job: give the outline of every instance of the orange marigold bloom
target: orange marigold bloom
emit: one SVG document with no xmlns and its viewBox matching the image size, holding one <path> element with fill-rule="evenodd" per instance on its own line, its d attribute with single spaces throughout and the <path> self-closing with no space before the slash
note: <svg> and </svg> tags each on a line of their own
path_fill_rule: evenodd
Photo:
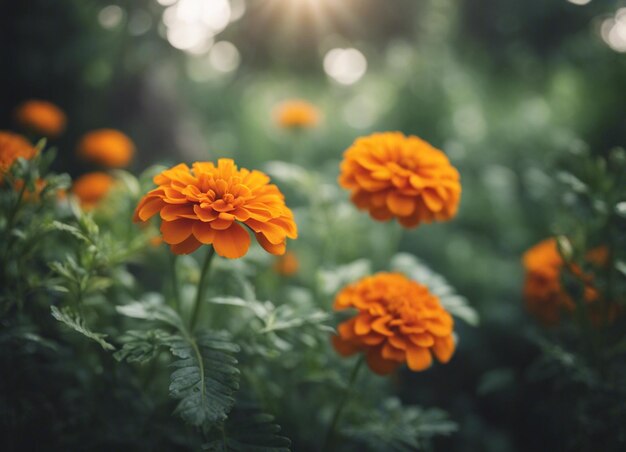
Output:
<svg viewBox="0 0 626 452">
<path fill-rule="evenodd" d="M 418 226 L 422 222 L 428 223 L 434 220 L 448 220 L 456 214 L 461 196 L 460 177 L 458 172 L 450 163 L 445 154 L 419 138 L 414 136 L 406 136 L 399 132 L 385 132 L 359 138 L 346 150 L 341 166 L 339 185 L 351 191 L 351 200 L 360 210 L 369 210 L 370 214 L 375 220 L 386 221 L 395 217 L 405 227 L 410 228 Z"/>
<path fill-rule="evenodd" d="M 526 273 L 524 288 L 524 296 L 528 311 L 546 325 L 554 325 L 558 323 L 563 311 L 573 312 L 577 306 L 563 287 L 561 281 L 561 273 L 565 268 L 565 264 L 558 250 L 557 241 L 553 238 L 542 241 L 531 248 L 523 255 L 523 263 Z M 597 311 L 601 304 L 593 303 L 599 300 L 599 294 L 592 284 L 593 276 L 586 274 L 576 265 L 571 265 L 569 270 L 584 283 L 584 300 L 590 304 L 590 316 L 599 318 Z M 598 247 L 589 251 L 586 256 L 587 261 L 596 265 L 604 265 L 609 251 L 604 247 Z M 617 312 L 611 312 L 610 317 L 614 318 Z"/>
<path fill-rule="evenodd" d="M 92 172 L 84 175 L 75 180 L 72 189 L 73 193 L 77 196 L 83 209 L 88 210 L 95 208 L 98 204 L 108 193 L 114 184 L 115 182 L 114 178 L 107 173 L 99 172 Z"/>
<path fill-rule="evenodd" d="M 23 127 L 35 133 L 48 137 L 54 137 L 58 136 L 65 130 L 66 124 L 66 115 L 59 107 L 47 101 L 39 100 L 30 100 L 21 104 L 15 111 L 15 116 L 18 123 Z"/>
<path fill-rule="evenodd" d="M 87 160 L 102 166 L 115 168 L 128 166 L 134 153 L 135 147 L 131 139 L 120 131 L 112 129 L 100 129 L 88 133 L 83 136 L 78 145 L 78 155 Z"/>
<path fill-rule="evenodd" d="M 2 180 L 2 175 L 7 172 L 18 158 L 31 159 L 37 154 L 37 151 L 28 140 L 21 135 L 6 131 L 0 131 L 0 183 Z"/>
<path fill-rule="evenodd" d="M 299 261 L 295 253 L 287 251 L 284 255 L 279 257 L 276 261 L 274 267 L 276 272 L 285 276 L 289 276 L 295 274 L 299 269 Z"/>
<path fill-rule="evenodd" d="M 314 105 L 304 100 L 298 99 L 294 99 L 283 102 L 276 107 L 274 113 L 275 119 L 278 125 L 284 128 L 290 129 L 314 127 L 319 123 L 320 115 L 318 110 Z"/>
<path fill-rule="evenodd" d="M 154 183 L 159 186 L 143 197 L 135 210 L 134 221 L 146 221 L 159 212 L 162 221 L 160 229 L 164 240 L 175 254 L 189 254 L 203 244 L 212 244 L 218 255 L 229 258 L 239 258 L 246 254 L 250 245 L 250 235 L 242 225 L 253 231 L 260 245 L 271 254 L 278 255 L 284 254 L 288 237 L 293 239 L 297 237 L 297 229 L 291 210 L 286 207 L 283 195 L 263 172 L 238 169 L 232 159 L 219 159 L 217 166 L 210 162 L 195 162 L 190 169 L 186 164 L 180 164 L 155 176 Z"/>
<path fill-rule="evenodd" d="M 358 311 L 356 316 L 338 326 L 338 335 L 333 337 L 333 345 L 340 355 L 346 356 L 362 351 L 366 351 L 368 365 L 375 372 L 382 375 L 390 373 L 405 361 L 413 372 L 424 370 L 432 364 L 431 352 L 442 363 L 448 362 L 454 353 L 455 343 L 453 336 L 453 318 L 442 306 L 438 298 L 429 292 L 428 288 L 398 273 L 379 273 L 347 286 L 336 296 L 334 310 L 342 310 L 355 307 Z"/>
</svg>

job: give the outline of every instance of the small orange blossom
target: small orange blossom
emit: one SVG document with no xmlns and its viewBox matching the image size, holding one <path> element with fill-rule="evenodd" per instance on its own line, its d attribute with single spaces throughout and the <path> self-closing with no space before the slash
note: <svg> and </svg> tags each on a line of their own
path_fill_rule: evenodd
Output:
<svg viewBox="0 0 626 452">
<path fill-rule="evenodd" d="M 350 191 L 352 200 L 359 209 L 368 211 L 373 218 L 380 221 L 386 221 L 395 217 L 405 227 L 410 228 L 436 220 L 441 221 L 448 220 L 456 214 L 460 200 L 461 190 L 459 173 L 450 163 L 445 154 L 419 138 L 414 136 L 406 136 L 399 132 L 385 132 L 359 138 L 346 150 L 341 166 L 339 184 Z"/>
<path fill-rule="evenodd" d="M 29 100 L 19 105 L 15 112 L 15 116 L 18 123 L 26 129 L 46 137 L 54 137 L 58 136 L 65 130 L 66 124 L 66 115 L 62 110 L 51 102 L 40 100 Z"/>
<path fill-rule="evenodd" d="M 432 353 L 442 363 L 448 362 L 454 353 L 455 343 L 453 336 L 453 319 L 440 303 L 439 299 L 424 286 L 398 273 L 379 273 L 360 280 L 346 287 L 337 295 L 334 305 L 336 311 L 355 307 L 358 311 L 356 316 L 340 324 L 338 328 L 338 335 L 333 336 L 333 345 L 340 355 L 347 356 L 362 351 L 366 353 L 368 366 L 375 372 L 382 375 L 390 373 L 405 362 L 412 371 L 426 370 L 432 363 Z"/>
<path fill-rule="evenodd" d="M 86 160 L 105 167 L 109 167 L 113 168 L 124 167 L 128 165 L 134 153 L 135 147 L 131 139 L 120 131 L 112 129 L 102 129 L 92 131 L 84 135 L 80 141 L 78 147 L 77 154 Z"/>
</svg>

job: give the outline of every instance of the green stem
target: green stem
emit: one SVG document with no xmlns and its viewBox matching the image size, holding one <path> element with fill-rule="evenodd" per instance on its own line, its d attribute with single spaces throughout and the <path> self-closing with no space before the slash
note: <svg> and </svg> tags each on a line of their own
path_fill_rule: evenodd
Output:
<svg viewBox="0 0 626 452">
<path fill-rule="evenodd" d="M 334 440 L 335 440 L 338 422 L 351 394 L 353 386 L 364 361 L 364 357 L 360 356 L 352 370 L 349 379 L 348 384 L 338 404 L 331 420 L 324 444 L 321 450 L 324 452 L 331 451 L 333 447 Z"/>
<path fill-rule="evenodd" d="M 180 305 L 180 294 L 178 281 L 176 267 L 177 259 L 177 255 L 173 253 L 169 253 L 170 255 L 170 268 L 171 284 L 172 296 L 176 310 L 180 313 L 181 306 Z"/>
<path fill-rule="evenodd" d="M 212 247 L 210 247 L 206 255 L 201 272 L 200 279 L 198 285 L 197 294 L 195 302 L 190 320 L 190 330 L 193 331 L 198 318 L 201 305 L 204 299 L 205 292 L 206 288 L 206 279 L 209 272 L 212 260 L 216 250 Z"/>
<path fill-rule="evenodd" d="M 6 246 L 3 251 L 3 255 L 2 257 L 3 263 L 6 262 L 10 249 L 10 248 L 14 241 L 11 239 L 10 235 L 14 225 L 17 215 L 19 211 L 26 188 L 26 182 L 24 181 L 23 185 L 19 192 L 15 205 L 11 209 L 7 217 L 6 230 Z"/>
</svg>

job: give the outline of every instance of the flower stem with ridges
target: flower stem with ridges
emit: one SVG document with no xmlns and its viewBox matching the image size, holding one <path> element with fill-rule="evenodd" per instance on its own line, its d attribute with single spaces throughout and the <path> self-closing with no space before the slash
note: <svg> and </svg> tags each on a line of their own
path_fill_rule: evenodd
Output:
<svg viewBox="0 0 626 452">
<path fill-rule="evenodd" d="M 206 287 L 206 279 L 208 275 L 210 268 L 212 260 L 215 254 L 215 250 L 214 247 L 210 247 L 206 255 L 201 272 L 200 279 L 198 285 L 197 294 L 195 302 L 190 320 L 190 330 L 193 330 L 197 321 L 199 315 L 200 307 L 203 301 L 205 293 Z"/>
</svg>

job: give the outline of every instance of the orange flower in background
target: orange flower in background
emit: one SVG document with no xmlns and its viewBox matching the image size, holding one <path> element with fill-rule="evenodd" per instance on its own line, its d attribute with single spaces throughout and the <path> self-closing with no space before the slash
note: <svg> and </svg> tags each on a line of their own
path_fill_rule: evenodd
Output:
<svg viewBox="0 0 626 452">
<path fill-rule="evenodd" d="M 41 100 L 30 100 L 21 104 L 15 111 L 15 116 L 18 123 L 23 127 L 28 130 L 46 137 L 57 137 L 65 130 L 66 124 L 66 115 L 61 109 L 52 103 Z"/>
<path fill-rule="evenodd" d="M 343 357 L 362 351 L 366 353 L 368 366 L 375 372 L 382 375 L 390 373 L 405 362 L 412 371 L 426 370 L 432 364 L 432 353 L 442 363 L 448 362 L 454 353 L 455 343 L 453 336 L 453 318 L 442 306 L 438 298 L 429 292 L 428 288 L 398 273 L 379 273 L 347 286 L 337 295 L 334 305 L 336 311 L 355 307 L 358 311 L 356 316 L 340 324 L 338 328 L 338 335 L 333 337 L 333 346 Z"/>
<path fill-rule="evenodd" d="M 576 307 L 575 303 L 563 287 L 561 281 L 561 274 L 565 268 L 565 264 L 558 250 L 557 241 L 553 238 L 542 241 L 531 248 L 523 255 L 523 265 L 526 271 L 524 287 L 524 296 L 527 308 L 530 313 L 546 325 L 554 325 L 559 322 L 562 312 L 573 312 Z M 584 298 L 586 302 L 590 303 L 591 315 L 597 317 L 598 323 L 600 319 L 599 314 L 595 311 L 602 305 L 594 302 L 599 300 L 599 295 L 592 283 L 593 275 L 584 274 L 578 266 L 572 264 L 569 269 L 584 285 Z M 586 261 L 601 267 L 606 262 L 608 251 L 605 247 L 599 247 L 591 250 L 586 254 Z M 615 310 L 610 316 L 614 318 L 617 312 Z"/>
<path fill-rule="evenodd" d="M 72 189 L 73 193 L 77 196 L 83 209 L 88 210 L 95 208 L 98 204 L 109 192 L 115 182 L 114 178 L 107 173 L 99 172 L 92 172 L 84 175 L 75 180 Z"/>
<path fill-rule="evenodd" d="M 135 147 L 131 139 L 120 131 L 112 129 L 100 129 L 88 133 L 83 136 L 79 143 L 77 152 L 79 156 L 86 160 L 105 167 L 117 168 L 128 166 L 134 153 Z"/>
<path fill-rule="evenodd" d="M 294 99 L 283 102 L 276 107 L 274 114 L 276 122 L 279 126 L 287 129 L 308 128 L 316 126 L 320 120 L 320 115 L 318 110 L 314 105 L 304 100 Z"/>
<path fill-rule="evenodd" d="M 385 132 L 359 138 L 346 150 L 341 166 L 339 184 L 350 191 L 352 201 L 360 210 L 367 210 L 375 220 L 386 221 L 395 217 L 405 227 L 410 228 L 436 220 L 441 221 L 450 220 L 456 213 L 459 205 L 461 193 L 460 177 L 458 172 L 450 163 L 445 154 L 419 138 L 414 136 L 406 136 L 399 132 Z"/>
<path fill-rule="evenodd" d="M 0 131 L 0 183 L 3 179 L 3 174 L 9 171 L 14 162 L 19 158 L 30 159 L 34 157 L 37 153 L 37 151 L 28 140 L 21 135 L 6 131 Z"/>
<path fill-rule="evenodd" d="M 297 238 L 297 229 L 291 210 L 286 207 L 283 195 L 263 172 L 238 169 L 232 159 L 219 159 L 217 166 L 210 162 L 195 162 L 190 169 L 186 164 L 180 164 L 155 176 L 154 181 L 158 186 L 143 197 L 135 210 L 134 221 L 146 221 L 159 212 L 162 221 L 160 229 L 164 240 L 175 254 L 190 254 L 203 244 L 213 246 L 218 255 L 229 258 L 238 258 L 247 254 L 251 239 L 243 225 L 251 230 L 262 247 L 271 254 L 280 255 L 285 253 L 287 238 Z"/>
<path fill-rule="evenodd" d="M 275 271 L 280 274 L 286 276 L 290 276 L 296 273 L 299 269 L 299 261 L 295 253 L 288 251 L 283 255 L 278 257 L 274 265 Z"/>
</svg>

